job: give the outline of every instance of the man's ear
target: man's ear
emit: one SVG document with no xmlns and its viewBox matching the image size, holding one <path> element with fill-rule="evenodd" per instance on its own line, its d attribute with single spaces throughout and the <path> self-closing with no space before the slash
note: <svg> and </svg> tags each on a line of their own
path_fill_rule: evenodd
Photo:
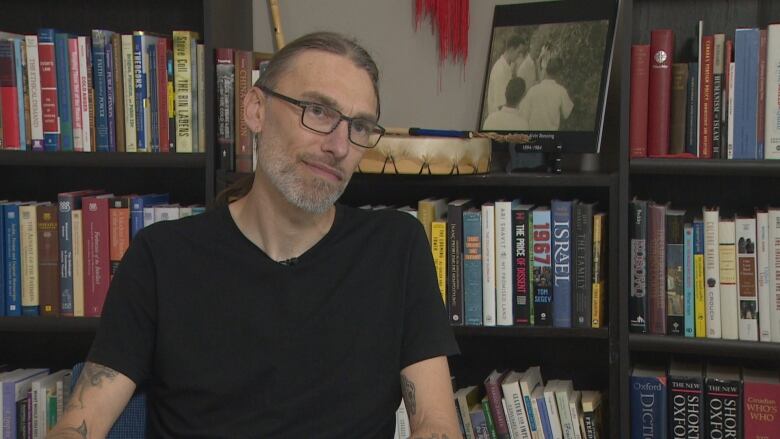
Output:
<svg viewBox="0 0 780 439">
<path fill-rule="evenodd" d="M 251 87 L 245 95 L 243 100 L 244 112 L 243 116 L 248 127 L 253 133 L 261 133 L 265 117 L 265 108 L 267 99 L 263 92 L 258 87 Z"/>
</svg>

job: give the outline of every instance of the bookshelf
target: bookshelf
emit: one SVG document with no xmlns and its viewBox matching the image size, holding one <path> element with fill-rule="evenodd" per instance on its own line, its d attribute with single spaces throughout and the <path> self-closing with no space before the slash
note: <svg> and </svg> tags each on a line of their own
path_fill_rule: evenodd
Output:
<svg viewBox="0 0 780 439">
<path fill-rule="evenodd" d="M 213 142 L 206 141 L 206 153 L 133 153 L 25 152 L 0 150 L 0 199 L 56 201 L 56 193 L 87 188 L 99 188 L 116 194 L 169 192 L 173 201 L 185 203 L 207 203 L 213 200 L 214 194 L 216 151 Z M 205 47 L 205 83 L 206 109 L 214 107 L 214 71 L 213 48 L 226 46 L 250 49 L 252 45 L 252 1 L 246 0 L 224 2 L 213 0 L 137 0 L 129 2 L 24 0 L 3 1 L 0 30 L 19 34 L 32 34 L 42 27 L 50 27 L 80 35 L 88 35 L 92 29 L 106 29 L 121 33 L 143 30 L 170 35 L 173 30 L 192 30 L 198 32 Z M 26 367 L 68 368 L 85 358 L 94 336 L 99 318 L 0 317 L 0 337 L 3 341 L 1 362 Z M 214 139 L 214 121 L 207 111 L 206 124 L 206 139 Z"/>
<path fill-rule="evenodd" d="M 629 333 L 630 252 L 628 207 L 632 197 L 659 202 L 671 202 L 672 207 L 700 213 L 703 206 L 720 206 L 721 218 L 737 215 L 753 215 L 755 208 L 778 204 L 777 192 L 773 190 L 780 182 L 780 162 L 765 160 L 679 159 L 629 158 L 629 81 L 631 44 L 649 43 L 650 31 L 657 28 L 671 28 L 675 36 L 674 63 L 691 61 L 691 48 L 688 41 L 694 39 L 697 20 L 705 21 L 705 34 L 726 33 L 727 38 L 734 39 L 734 29 L 741 27 L 755 27 L 766 28 L 767 24 L 780 20 L 780 4 L 769 0 L 629 0 L 622 3 L 625 36 L 619 51 L 624 55 L 621 64 L 621 108 L 625 108 L 620 121 L 621 148 L 619 169 L 621 197 L 620 254 L 620 288 L 619 310 L 621 327 L 618 350 L 622 360 L 619 396 L 621 403 L 619 437 L 630 437 L 630 401 L 629 378 L 632 366 L 637 363 L 667 366 L 670 359 L 692 360 L 773 370 L 780 370 L 780 344 L 774 343 Z"/>
</svg>

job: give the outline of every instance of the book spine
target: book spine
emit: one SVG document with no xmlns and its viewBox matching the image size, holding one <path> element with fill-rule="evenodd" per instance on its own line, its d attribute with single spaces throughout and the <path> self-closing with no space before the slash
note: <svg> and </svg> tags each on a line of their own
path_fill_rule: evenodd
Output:
<svg viewBox="0 0 780 439">
<path fill-rule="evenodd" d="M 513 247 L 512 242 L 512 203 L 508 201 L 499 201 L 495 203 L 495 220 L 496 256 L 495 260 L 496 268 L 496 325 L 505 326 L 511 326 L 513 323 L 511 301 L 513 280 L 512 265 L 512 251 Z"/>
<path fill-rule="evenodd" d="M 15 204 L 8 204 L 3 206 L 5 234 L 5 246 L 4 250 L 5 262 L 5 275 L 6 275 L 4 288 L 5 300 L 5 316 L 21 316 L 21 293 L 22 289 L 21 254 L 21 235 L 19 219 L 19 206 Z"/>
<path fill-rule="evenodd" d="M 176 96 L 176 152 L 193 152 L 193 100 L 192 67 L 193 61 L 191 53 L 192 33 L 184 31 L 173 31 L 174 82 L 174 88 Z"/>
<path fill-rule="evenodd" d="M 123 91 L 125 135 L 125 152 L 137 152 L 137 147 L 136 102 L 134 90 L 134 72 L 133 35 L 126 34 L 121 36 L 121 44 Z"/>
<path fill-rule="evenodd" d="M 548 381 L 548 383 L 545 387 L 543 393 L 548 416 L 553 436 L 555 438 L 568 439 L 565 438 L 560 415 L 558 409 L 554 390 L 550 384 L 553 381 Z"/>
<path fill-rule="evenodd" d="M 108 199 L 96 197 L 85 197 L 82 202 L 83 220 L 84 262 L 85 313 L 86 317 L 100 317 L 108 286 L 110 272 L 109 263 L 110 242 L 109 237 L 109 212 Z"/>
<path fill-rule="evenodd" d="M 246 123 L 244 116 L 244 97 L 251 87 L 252 53 L 248 51 L 236 50 L 235 55 L 235 125 L 235 171 L 241 173 L 247 173 L 252 172 L 252 136 Z"/>
<path fill-rule="evenodd" d="M 649 83 L 648 96 L 648 126 L 647 143 L 649 156 L 665 155 L 669 153 L 669 135 L 670 107 L 672 74 L 671 67 L 673 63 L 674 43 L 674 35 L 670 29 L 655 29 L 651 30 Z"/>
<path fill-rule="evenodd" d="M 722 339 L 737 340 L 739 335 L 738 315 L 737 268 L 735 238 L 735 225 L 733 220 L 721 220 L 719 224 L 719 251 L 720 275 L 721 313 Z"/>
<path fill-rule="evenodd" d="M 82 209 L 75 209 L 71 211 L 73 254 L 72 258 L 73 264 L 73 317 L 82 317 L 85 315 L 84 304 L 84 271 L 83 232 Z"/>
<path fill-rule="evenodd" d="M 756 258 L 757 247 L 756 238 L 756 222 L 754 218 L 736 218 L 735 223 L 735 238 L 737 253 L 737 289 L 739 304 L 739 340 L 758 341 L 758 321 L 757 316 L 758 310 Z"/>
<path fill-rule="evenodd" d="M 438 220 L 431 223 L 431 244 L 432 252 L 437 278 L 438 284 L 443 302 L 446 306 L 446 284 L 447 274 L 446 270 L 447 266 L 447 222 Z"/>
<path fill-rule="evenodd" d="M 60 135 L 60 149 L 63 151 L 74 151 L 73 136 L 73 130 L 71 108 L 71 95 L 69 75 L 70 70 L 69 65 L 68 35 L 64 33 L 56 33 L 55 39 L 56 74 L 57 78 L 57 94 L 59 115 Z"/>
<path fill-rule="evenodd" d="M 206 118 L 205 77 L 205 48 L 204 44 L 197 44 L 197 78 L 195 78 L 194 83 L 197 87 L 196 97 L 197 107 L 197 118 L 196 118 L 198 133 L 198 152 L 202 153 L 206 153 L 206 131 L 205 122 Z"/>
<path fill-rule="evenodd" d="M 776 435 L 780 428 L 780 388 L 780 384 L 776 383 L 752 382 L 745 379 L 743 386 L 743 408 L 744 420 L 743 424 L 744 434 L 744 438 L 749 439 L 771 438 Z"/>
<path fill-rule="evenodd" d="M 629 207 L 631 258 L 631 287 L 629 301 L 629 312 L 630 332 L 646 333 L 648 329 L 647 324 L 647 252 L 647 201 L 632 200 Z"/>
<path fill-rule="evenodd" d="M 552 239 L 550 211 L 546 209 L 537 208 L 532 211 L 533 249 L 533 271 L 534 275 L 533 284 L 534 316 L 534 324 L 540 326 L 552 326 L 553 291 L 552 282 Z"/>
<path fill-rule="evenodd" d="M 574 259 L 573 323 L 575 327 L 588 328 L 592 326 L 592 281 L 593 229 L 593 203 L 575 203 L 574 212 L 574 234 L 575 244 Z"/>
<path fill-rule="evenodd" d="M 29 94 L 30 122 L 31 126 L 31 145 L 33 150 L 39 151 L 43 151 L 43 125 L 41 101 L 41 77 L 38 47 L 38 40 L 37 35 L 27 35 L 25 38 L 27 62 L 27 71 Z"/>
<path fill-rule="evenodd" d="M 679 154 L 685 152 L 685 131 L 687 110 L 686 106 L 688 73 L 688 63 L 676 63 L 672 65 L 672 75 L 670 121 L 670 154 Z"/>
<path fill-rule="evenodd" d="M 655 377 L 647 377 L 631 376 L 630 380 L 631 434 L 631 439 L 661 439 L 666 438 L 667 428 L 667 385 L 665 376 Z"/>
<path fill-rule="evenodd" d="M 53 204 L 43 204 L 37 206 L 36 213 L 37 217 L 36 224 L 37 231 L 38 257 L 39 298 L 40 314 L 44 316 L 60 316 L 60 310 L 59 262 L 58 227 L 58 207 Z"/>
<path fill-rule="evenodd" d="M 706 423 L 705 427 L 709 438 L 714 438 L 718 437 L 725 438 L 738 438 L 742 437 L 742 409 L 740 401 L 741 386 L 739 381 L 733 380 L 724 380 L 708 378 L 706 382 L 706 410 L 705 408 Z"/>
<path fill-rule="evenodd" d="M 145 108 L 145 121 L 149 136 L 149 144 L 152 152 L 160 152 L 159 131 L 159 116 L 157 94 L 158 96 L 157 63 L 157 48 L 156 44 L 151 37 L 146 37 L 146 41 L 144 45 L 144 53 L 148 61 L 147 68 L 147 84 L 148 88 L 147 99 L 148 104 Z"/>
<path fill-rule="evenodd" d="M 546 400 L 542 394 L 541 396 L 535 399 L 538 412 L 540 416 L 543 432 L 545 438 L 554 438 L 553 433 L 551 422 L 548 413 Z"/>
<path fill-rule="evenodd" d="M 701 378 L 669 376 L 668 388 L 669 392 L 669 437 L 673 439 L 680 439 L 701 438 L 704 434 L 704 412 L 703 389 Z"/>
<path fill-rule="evenodd" d="M 482 254 L 481 231 L 481 212 L 477 209 L 463 211 L 463 279 L 465 318 L 464 325 L 475 326 L 481 326 L 483 317 L 482 300 Z"/>
<path fill-rule="evenodd" d="M 771 338 L 772 342 L 780 342 L 780 209 L 770 209 L 768 213 L 769 261 L 769 285 L 770 307 L 770 318 Z"/>
<path fill-rule="evenodd" d="M 113 32 L 110 39 L 111 56 L 107 61 L 112 67 L 114 110 L 114 116 L 113 120 L 115 128 L 113 139 L 115 146 L 115 150 L 119 152 L 126 152 L 126 140 L 125 113 L 125 105 L 124 101 L 125 97 L 125 93 L 123 85 L 124 77 L 122 43 L 122 35 Z"/>
<path fill-rule="evenodd" d="M 109 211 L 109 228 L 110 248 L 109 252 L 110 270 L 110 278 L 113 278 L 126 251 L 129 246 L 130 240 L 129 222 L 130 224 L 129 197 L 117 197 L 111 199 Z"/>
<path fill-rule="evenodd" d="M 104 152 L 110 151 L 110 145 L 108 137 L 108 120 L 107 97 L 106 70 L 106 59 L 105 55 L 106 37 L 105 32 L 98 30 L 92 30 L 92 37 L 93 82 L 95 99 L 95 151 Z"/>
<path fill-rule="evenodd" d="M 157 40 L 156 47 L 156 69 L 157 91 L 156 96 L 153 98 L 157 100 L 158 138 L 159 148 L 160 152 L 170 152 L 170 142 L 168 137 L 169 131 L 168 120 L 169 122 L 168 111 L 167 80 L 167 40 L 161 37 Z"/>
<path fill-rule="evenodd" d="M 630 104 L 629 146 L 631 158 L 647 156 L 647 129 L 648 95 L 650 64 L 650 45 L 644 44 L 638 44 L 631 47 Z"/>
<path fill-rule="evenodd" d="M 769 247 L 770 243 L 768 233 L 768 213 L 764 211 L 756 213 L 756 244 L 757 252 L 756 257 L 757 269 L 758 313 L 759 340 L 763 342 L 767 342 L 771 341 L 771 301 L 769 277 Z"/>
<path fill-rule="evenodd" d="M 88 53 L 91 53 L 90 41 L 87 37 L 79 36 L 77 39 L 79 74 L 79 85 L 81 109 L 82 133 L 81 132 L 82 142 L 82 150 L 85 152 L 90 152 L 94 150 L 94 140 L 90 126 L 90 121 L 94 119 L 94 113 L 90 104 L 92 70 L 87 61 L 89 56 Z"/>
<path fill-rule="evenodd" d="M 699 114 L 698 102 L 699 92 L 698 74 L 699 62 L 689 62 L 688 67 L 689 73 L 687 85 L 686 113 L 685 142 L 685 152 L 696 156 L 698 148 L 698 136 L 699 130 L 698 126 Z"/>
<path fill-rule="evenodd" d="M 726 159 L 734 159 L 735 122 L 735 115 L 736 99 L 735 101 L 736 66 L 735 62 L 729 62 L 729 72 L 730 80 L 728 86 L 728 103 L 729 101 L 727 112 L 728 116 L 727 131 L 727 140 Z"/>
<path fill-rule="evenodd" d="M 486 381 L 485 386 L 487 398 L 491 415 L 493 419 L 498 439 L 510 439 L 508 423 L 502 407 L 502 397 L 499 382 Z"/>
<path fill-rule="evenodd" d="M 5 242 L 6 238 L 5 217 L 5 207 L 6 203 L 0 201 L 0 317 L 5 316 L 6 302 L 6 255 L 5 250 L 6 246 Z"/>
<path fill-rule="evenodd" d="M 104 53 L 106 94 L 106 117 L 108 137 L 108 151 L 114 152 L 117 151 L 116 136 L 116 119 L 115 115 L 116 103 L 115 76 L 119 73 L 114 70 L 114 48 L 112 44 L 112 40 L 113 34 L 107 32 L 105 39 Z"/>
<path fill-rule="evenodd" d="M 73 194 L 60 194 L 58 197 L 58 217 L 59 239 L 59 270 L 61 314 L 65 316 L 73 316 L 73 263 L 72 210 L 74 209 L 75 197 Z"/>
<path fill-rule="evenodd" d="M 695 279 L 694 247 L 693 224 L 685 224 L 684 229 L 684 261 L 683 266 L 684 288 L 684 335 L 687 337 L 695 337 Z"/>
<path fill-rule="evenodd" d="M 683 335 L 685 326 L 684 273 L 684 227 L 682 215 L 671 214 L 667 213 L 666 218 L 665 232 L 666 246 L 666 303 L 667 335 Z"/>
<path fill-rule="evenodd" d="M 731 109 L 733 106 L 733 100 L 730 94 L 733 89 L 733 72 L 731 68 L 732 63 L 733 43 L 732 39 L 726 39 L 724 46 L 723 69 L 724 69 L 722 91 L 722 103 L 721 138 L 721 144 L 720 159 L 728 159 L 728 150 L 730 129 Z"/>
<path fill-rule="evenodd" d="M 25 49 L 23 42 L 19 39 L 13 39 L 13 47 L 15 62 L 15 67 L 16 89 L 18 89 L 16 106 L 19 116 L 19 123 L 20 145 L 22 150 L 29 150 L 29 106 L 28 102 L 29 100 L 26 77 L 24 73 L 26 60 Z"/>
<path fill-rule="evenodd" d="M 72 111 L 73 147 L 74 151 L 83 151 L 83 131 L 82 118 L 81 97 L 79 64 L 78 45 L 78 39 L 74 37 L 68 39 L 69 68 L 70 90 L 70 102 Z"/>
<path fill-rule="evenodd" d="M 228 171 L 233 171 L 235 144 L 235 106 L 234 102 L 235 88 L 234 84 L 235 78 L 234 51 L 228 48 L 216 48 L 216 64 L 217 136 L 217 140 L 220 150 L 219 154 L 220 160 L 219 168 Z"/>
<path fill-rule="evenodd" d="M 734 100 L 735 106 L 734 159 L 757 159 L 757 107 L 758 103 L 757 99 L 759 76 L 758 68 L 759 58 L 759 29 L 736 29 L 735 34 L 735 89 Z"/>
<path fill-rule="evenodd" d="M 531 432 L 526 414 L 521 392 L 518 383 L 516 382 L 502 384 L 502 391 L 506 405 L 507 419 L 509 423 L 510 433 L 512 439 L 531 439 Z"/>
<path fill-rule="evenodd" d="M 591 328 L 599 328 L 604 326 L 606 314 L 606 248 L 607 240 L 606 217 L 606 213 L 599 213 L 594 215 L 593 220 L 593 233 L 592 298 L 592 314 L 591 319 L 592 321 Z"/>
<path fill-rule="evenodd" d="M 36 205 L 33 204 L 29 205 L 23 205 L 19 207 L 20 221 L 20 237 L 21 259 L 22 281 L 22 289 L 21 302 L 23 315 L 39 315 L 39 288 L 38 265 L 38 253 L 36 217 Z"/>
<path fill-rule="evenodd" d="M 715 34 L 713 37 L 713 89 L 712 110 L 713 114 L 712 127 L 712 158 L 721 158 L 722 133 L 724 131 L 722 126 L 723 102 L 724 66 L 725 44 L 725 34 Z"/>
<path fill-rule="evenodd" d="M 55 38 L 53 29 L 40 29 L 38 35 L 38 42 L 40 73 L 42 116 L 44 140 L 44 149 L 47 151 L 56 151 L 60 150 L 60 133 L 59 116 L 57 94 L 57 70 L 55 54 L 54 41 Z"/>
<path fill-rule="evenodd" d="M 448 207 L 447 225 L 448 251 L 447 265 L 448 269 L 447 288 L 448 306 L 451 325 L 463 325 L 464 313 L 463 276 L 463 267 L 462 263 L 463 247 L 462 239 L 463 233 L 462 213 L 463 211 L 462 206 L 451 204 Z"/>
<path fill-rule="evenodd" d="M 704 249 L 704 270 L 706 278 L 705 282 L 706 296 L 706 322 L 707 338 L 721 338 L 722 334 L 721 323 L 721 303 L 720 280 L 719 233 L 719 209 L 703 209 Z"/>
<path fill-rule="evenodd" d="M 711 34 L 702 37 L 702 55 L 701 66 L 702 70 L 700 88 L 701 97 L 700 101 L 699 122 L 699 152 L 698 156 L 702 158 L 712 158 L 713 138 L 712 139 L 713 130 L 713 76 L 714 54 L 714 38 Z"/>
<path fill-rule="evenodd" d="M 757 103 L 756 120 L 756 153 L 757 159 L 762 160 L 765 158 L 765 124 L 766 98 L 767 92 L 766 88 L 767 74 L 767 29 L 760 29 L 759 34 L 758 65 Z"/>
<path fill-rule="evenodd" d="M 767 94 L 765 100 L 765 110 L 764 157 L 767 159 L 780 159 L 780 24 L 769 24 L 767 27 L 767 55 L 766 88 Z"/>
<path fill-rule="evenodd" d="M 572 327 L 571 319 L 572 313 L 571 305 L 572 301 L 571 288 L 572 259 L 573 255 L 571 238 L 572 232 L 572 201 L 553 200 L 551 204 L 552 231 L 553 281 L 554 298 L 553 307 L 553 323 L 555 327 Z"/>
<path fill-rule="evenodd" d="M 482 218 L 482 239 L 483 253 L 482 261 L 483 297 L 483 326 L 496 326 L 496 282 L 495 259 L 496 251 L 495 228 L 495 206 L 492 204 L 484 204 L 481 206 Z M 444 262 L 443 272 L 446 269 L 446 258 Z"/>
<path fill-rule="evenodd" d="M 513 303 L 509 305 L 513 307 L 514 323 L 517 325 L 530 325 L 530 297 L 529 280 L 530 272 L 528 224 L 529 211 L 525 209 L 521 208 L 512 210 L 513 250 L 513 262 L 512 266 L 513 276 L 513 294 L 514 298 Z"/>
<path fill-rule="evenodd" d="M 706 325 L 706 302 L 705 266 L 704 249 L 704 223 L 700 220 L 695 220 L 693 225 L 694 243 L 694 274 L 695 328 L 695 336 L 698 338 L 703 338 L 707 336 Z"/>
<path fill-rule="evenodd" d="M 23 91 L 17 87 L 16 74 L 16 62 L 12 40 L 0 41 L 0 106 L 2 106 L 4 148 L 18 150 L 22 149 L 21 135 L 19 127 L 20 123 L 18 108 L 18 95 Z"/>
<path fill-rule="evenodd" d="M 666 260 L 665 241 L 666 237 L 665 224 L 665 206 L 651 203 L 648 206 L 648 280 L 647 284 L 648 324 L 649 333 L 663 335 L 667 333 L 666 320 Z"/>
</svg>

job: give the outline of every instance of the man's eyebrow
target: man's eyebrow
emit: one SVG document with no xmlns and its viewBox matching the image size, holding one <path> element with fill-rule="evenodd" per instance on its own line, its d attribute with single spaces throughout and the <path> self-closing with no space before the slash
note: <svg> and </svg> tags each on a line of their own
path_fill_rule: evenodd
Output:
<svg viewBox="0 0 780 439">
<path fill-rule="evenodd" d="M 302 99 L 322 104 L 331 107 L 335 109 L 343 114 L 343 110 L 340 104 L 332 98 L 316 91 L 306 91 L 301 94 Z M 358 113 L 350 117 L 354 119 L 363 119 L 371 121 L 376 121 L 376 115 L 368 112 L 358 112 Z"/>
</svg>

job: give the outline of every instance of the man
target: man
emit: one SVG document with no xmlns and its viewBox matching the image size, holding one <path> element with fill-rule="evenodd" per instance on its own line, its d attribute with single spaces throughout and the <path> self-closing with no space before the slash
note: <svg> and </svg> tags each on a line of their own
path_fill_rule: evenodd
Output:
<svg viewBox="0 0 780 439">
<path fill-rule="evenodd" d="M 488 81 L 488 88 L 486 100 L 486 111 L 483 113 L 488 115 L 500 109 L 505 103 L 505 93 L 506 87 L 513 75 L 513 64 L 522 50 L 524 52 L 524 44 L 522 39 L 517 35 L 513 35 L 508 40 L 502 54 L 499 58 L 493 65 L 491 69 Z"/>
<path fill-rule="evenodd" d="M 246 123 L 258 137 L 258 163 L 252 186 L 238 194 L 238 199 L 198 216 L 156 224 L 138 233 L 113 280 L 96 338 L 64 415 L 49 438 L 103 437 L 137 387 L 145 386 L 149 406 L 147 430 L 148 437 L 392 438 L 396 411 L 402 393 L 409 414 L 413 438 L 460 438 L 446 356 L 458 352 L 439 295 L 429 247 L 422 228 L 408 215 L 393 211 L 372 212 L 335 205 L 367 147 L 373 147 L 384 130 L 376 124 L 379 114 L 378 73 L 372 58 L 356 43 L 337 34 L 319 33 L 302 37 L 279 50 L 256 86 L 244 97 Z"/>
<path fill-rule="evenodd" d="M 530 130 L 539 131 L 555 131 L 559 130 L 561 119 L 568 119 L 573 109 L 574 105 L 566 89 L 558 82 L 563 67 L 561 59 L 553 56 L 547 64 L 544 78 L 537 84 L 529 89 L 520 104 L 520 112 L 526 119 Z"/>
<path fill-rule="evenodd" d="M 506 104 L 499 110 L 489 115 L 483 125 L 483 130 L 523 131 L 528 130 L 528 124 L 526 119 L 519 113 L 518 107 L 524 94 L 526 89 L 524 80 L 518 77 L 510 80 L 507 86 L 505 95 L 506 99 Z"/>
</svg>

